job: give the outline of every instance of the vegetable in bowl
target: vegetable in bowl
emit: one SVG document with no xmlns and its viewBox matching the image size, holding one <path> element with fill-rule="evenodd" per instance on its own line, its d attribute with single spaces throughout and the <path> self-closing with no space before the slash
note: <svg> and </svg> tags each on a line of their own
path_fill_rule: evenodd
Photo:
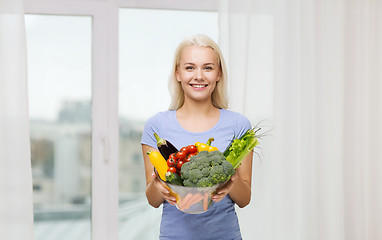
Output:
<svg viewBox="0 0 382 240">
<path fill-rule="evenodd" d="M 223 154 L 228 162 L 229 162 L 233 165 L 234 169 L 237 169 L 240 165 L 242 161 L 259 143 L 258 138 L 256 134 L 260 129 L 261 128 L 253 129 L 255 128 L 248 130 L 242 137 L 233 139 L 230 144 L 224 152 Z"/>
<path fill-rule="evenodd" d="M 157 152 L 153 153 L 149 152 L 150 161 L 153 163 L 155 172 L 159 180 L 163 182 L 172 195 L 176 198 L 176 202 L 175 206 L 181 211 L 192 214 L 198 214 L 206 211 L 214 204 L 212 197 L 216 190 L 226 184 L 239 166 L 241 162 L 258 144 L 258 137 L 256 133 L 259 130 L 249 129 L 243 136 L 238 139 L 234 138 L 229 146 L 224 152 L 220 152 L 216 147 L 212 147 L 211 143 L 215 138 L 210 138 L 206 144 L 197 142 L 197 143 L 183 147 L 178 150 L 163 144 L 158 145 L 166 151 Z M 162 140 L 158 136 L 155 138 Z M 163 156 L 168 156 L 167 160 Z"/>
<path fill-rule="evenodd" d="M 194 156 L 192 156 L 189 162 L 184 163 L 181 169 L 181 176 L 183 180 L 183 185 L 187 187 L 209 187 L 229 180 L 234 173 L 234 169 L 231 163 L 226 160 L 223 154 L 219 151 L 203 151 L 198 154 Z"/>
</svg>

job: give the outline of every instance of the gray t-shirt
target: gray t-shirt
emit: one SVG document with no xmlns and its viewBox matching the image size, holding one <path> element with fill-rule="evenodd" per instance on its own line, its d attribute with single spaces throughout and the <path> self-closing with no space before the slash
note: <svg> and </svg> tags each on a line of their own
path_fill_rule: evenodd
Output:
<svg viewBox="0 0 382 240">
<path fill-rule="evenodd" d="M 196 240 L 212 240 L 216 239 L 223 240 L 235 240 L 242 239 L 233 201 L 227 196 L 219 202 L 212 205 L 208 211 L 200 214 L 192 214 L 184 213 L 165 201 L 163 204 L 163 208 L 160 232 L 160 239 L 163 240 Z M 212 128 L 204 132 L 191 132 L 184 129 L 177 120 L 176 115 L 176 111 L 171 111 L 159 112 L 148 120 L 145 125 L 142 137 L 141 143 L 152 147 L 157 148 L 154 131 L 162 138 L 170 142 L 178 149 L 199 142 L 206 143 L 211 136 L 215 139 L 211 145 L 218 148 L 222 153 L 227 148 L 233 138 L 240 138 L 247 130 L 251 129 L 251 123 L 246 117 L 238 113 L 224 109 L 220 109 L 220 117 L 216 125 Z"/>
</svg>

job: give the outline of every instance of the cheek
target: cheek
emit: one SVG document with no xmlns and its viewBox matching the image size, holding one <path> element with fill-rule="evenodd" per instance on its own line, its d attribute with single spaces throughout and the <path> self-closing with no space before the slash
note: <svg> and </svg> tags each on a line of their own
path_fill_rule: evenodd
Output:
<svg viewBox="0 0 382 240">
<path fill-rule="evenodd" d="M 208 75 L 208 79 L 210 79 L 210 82 L 217 82 L 219 79 L 219 74 L 213 73 L 212 73 Z"/>
<path fill-rule="evenodd" d="M 192 74 L 188 73 L 183 73 L 179 75 L 179 81 L 183 83 L 183 82 L 187 82 L 192 78 Z"/>
</svg>

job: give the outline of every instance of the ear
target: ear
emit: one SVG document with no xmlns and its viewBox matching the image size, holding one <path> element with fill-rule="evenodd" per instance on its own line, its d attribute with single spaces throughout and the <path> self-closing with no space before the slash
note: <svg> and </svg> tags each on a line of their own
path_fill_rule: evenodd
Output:
<svg viewBox="0 0 382 240">
<path fill-rule="evenodd" d="M 220 79 L 220 77 L 221 73 L 220 70 L 217 78 L 217 83 Z"/>
<path fill-rule="evenodd" d="M 176 79 L 179 83 L 180 82 L 180 78 L 178 72 L 176 71 L 175 73 Z"/>
</svg>

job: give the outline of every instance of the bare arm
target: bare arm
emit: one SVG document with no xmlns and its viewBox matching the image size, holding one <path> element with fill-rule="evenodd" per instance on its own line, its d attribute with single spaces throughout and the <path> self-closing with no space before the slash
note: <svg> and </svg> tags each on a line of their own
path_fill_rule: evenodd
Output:
<svg viewBox="0 0 382 240">
<path fill-rule="evenodd" d="M 154 207 L 157 208 L 166 200 L 170 203 L 174 205 L 176 201 L 175 197 L 174 197 L 169 194 L 169 190 L 165 187 L 163 183 L 158 180 L 155 176 L 154 172 L 154 168 L 149 159 L 149 157 L 147 154 L 148 151 L 159 151 L 155 148 L 151 147 L 147 145 L 142 145 L 142 152 L 144 160 L 146 180 L 146 197 L 147 199 L 149 204 Z"/>
<path fill-rule="evenodd" d="M 252 165 L 253 151 L 242 161 L 241 166 L 237 168 L 235 175 L 231 177 L 231 179 L 223 188 L 219 189 L 215 195 L 213 196 L 213 200 L 217 202 L 223 199 L 225 195 L 229 194 L 230 198 L 240 207 L 242 208 L 246 206 L 250 203 L 251 197 L 251 187 L 252 169 Z"/>
</svg>

